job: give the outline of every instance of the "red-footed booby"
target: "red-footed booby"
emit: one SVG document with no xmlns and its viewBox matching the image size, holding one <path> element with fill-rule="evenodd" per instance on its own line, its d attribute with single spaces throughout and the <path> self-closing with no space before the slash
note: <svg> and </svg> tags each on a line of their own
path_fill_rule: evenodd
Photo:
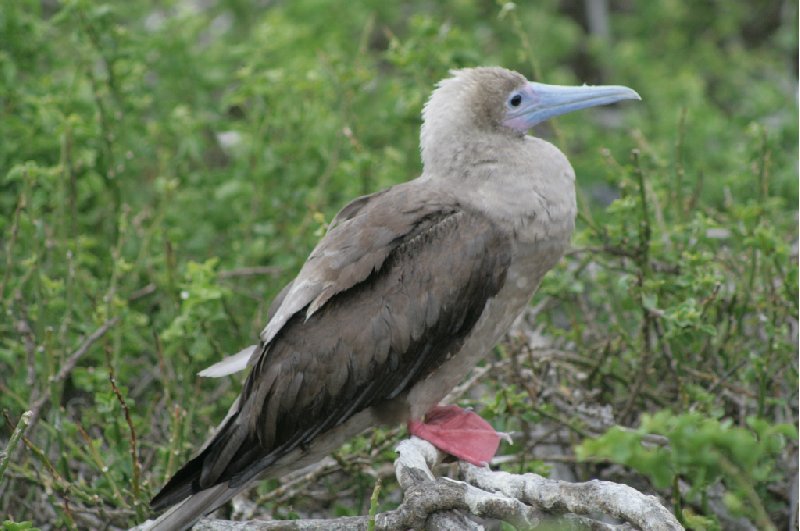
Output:
<svg viewBox="0 0 800 531">
<path fill-rule="evenodd" d="M 419 178 L 354 200 L 339 212 L 295 279 L 274 300 L 258 344 L 202 372 L 206 376 L 220 376 L 251 366 L 242 391 L 218 429 L 195 457 L 174 475 L 150 503 L 155 510 L 181 503 L 157 520 L 154 529 L 186 528 L 259 478 L 275 477 L 319 460 L 353 436 L 374 425 L 408 421 L 409 431 L 457 457 L 476 463 L 487 462 L 497 450 L 498 436 L 477 414 L 437 404 L 497 342 L 528 303 L 546 272 L 560 260 L 573 232 L 576 209 L 573 169 L 564 155 L 550 143 L 525 134 L 532 126 L 558 114 L 639 97 L 635 91 L 623 86 L 558 86 L 529 82 L 518 73 L 494 66 L 459 70 L 440 82 L 424 108 L 420 142 L 424 171 Z"/>
</svg>

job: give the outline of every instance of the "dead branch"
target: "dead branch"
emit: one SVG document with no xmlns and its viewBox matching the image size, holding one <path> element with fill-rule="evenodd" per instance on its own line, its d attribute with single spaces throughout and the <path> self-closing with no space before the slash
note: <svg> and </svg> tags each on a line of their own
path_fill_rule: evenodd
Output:
<svg viewBox="0 0 800 531">
<path fill-rule="evenodd" d="M 538 507 L 543 511 L 552 514 L 560 514 L 569 513 L 581 515 L 590 515 L 600 513 L 615 517 L 633 525 L 638 529 L 653 531 L 670 531 L 683 529 L 669 510 L 663 506 L 656 497 L 645 495 L 629 486 L 606 481 L 593 480 L 585 483 L 573 483 L 548 479 L 533 473 L 521 475 L 479 468 L 468 464 L 462 464 L 461 468 L 467 482 L 476 485 L 481 488 L 498 492 Z"/>
<path fill-rule="evenodd" d="M 375 515 L 374 530 L 419 529 L 439 530 L 448 529 L 484 529 L 480 524 L 470 519 L 467 515 L 504 521 L 522 529 L 531 529 L 548 519 L 561 516 L 572 528 L 588 528 L 620 531 L 630 529 L 653 531 L 674 531 L 683 529 L 673 515 L 653 496 L 645 495 L 626 485 L 594 480 L 584 483 L 572 483 L 548 479 L 535 474 L 520 475 L 494 471 L 464 463 L 459 467 L 466 481 L 456 481 L 445 477 L 435 478 L 430 470 L 445 456 L 428 442 L 413 437 L 401 442 L 397 448 L 399 456 L 395 462 L 397 479 L 404 492 L 403 502 L 397 509 Z M 239 522 L 206 519 L 200 522 L 194 529 L 206 531 L 277 530 L 367 530 L 370 524 L 368 515 L 321 520 L 285 521 L 253 521 Z M 623 523 L 611 524 L 594 519 L 599 515 L 612 516 Z"/>
</svg>

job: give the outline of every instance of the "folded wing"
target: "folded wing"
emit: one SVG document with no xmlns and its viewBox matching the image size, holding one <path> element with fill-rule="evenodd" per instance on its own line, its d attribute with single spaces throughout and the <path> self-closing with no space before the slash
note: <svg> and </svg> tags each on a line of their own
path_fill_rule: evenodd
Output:
<svg viewBox="0 0 800 531">
<path fill-rule="evenodd" d="M 234 413 L 228 416 L 207 447 L 174 476 L 151 503 L 155 508 L 169 506 L 189 495 L 227 481 L 233 488 L 254 478 L 291 450 L 308 447 L 328 430 L 342 424 L 358 412 L 401 396 L 459 350 L 464 340 L 481 315 L 486 304 L 502 287 L 510 261 L 511 245 L 508 236 L 482 214 L 464 207 L 445 194 L 418 197 L 414 188 L 403 184 L 387 191 L 358 199 L 343 209 L 291 285 L 261 337 L 262 341 Z"/>
</svg>

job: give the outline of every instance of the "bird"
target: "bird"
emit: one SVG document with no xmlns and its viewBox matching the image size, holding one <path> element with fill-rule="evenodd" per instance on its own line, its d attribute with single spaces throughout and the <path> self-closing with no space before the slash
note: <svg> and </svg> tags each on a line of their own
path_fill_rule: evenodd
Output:
<svg viewBox="0 0 800 531">
<path fill-rule="evenodd" d="M 517 72 L 500 67 L 477 67 L 455 70 L 437 84 L 422 111 L 420 146 L 423 170 L 418 178 L 355 199 L 341 209 L 294 279 L 273 299 L 259 342 L 199 373 L 214 378 L 249 368 L 242 390 L 216 431 L 150 502 L 152 510 L 168 509 L 150 529 L 184 529 L 258 480 L 278 476 L 314 463 L 369 427 L 407 422 L 409 432 L 466 461 L 484 465 L 497 451 L 500 436 L 474 412 L 437 404 L 488 353 L 526 307 L 546 273 L 557 264 L 568 247 L 576 220 L 575 172 L 564 154 L 550 142 L 526 134 L 532 127 L 552 117 L 581 109 L 642 98 L 628 86 L 561 86 L 529 81 Z"/>
</svg>

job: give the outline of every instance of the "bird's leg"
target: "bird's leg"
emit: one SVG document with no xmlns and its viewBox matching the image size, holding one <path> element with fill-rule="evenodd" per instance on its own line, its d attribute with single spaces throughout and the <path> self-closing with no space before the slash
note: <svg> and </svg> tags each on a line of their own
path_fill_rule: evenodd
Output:
<svg viewBox="0 0 800 531">
<path fill-rule="evenodd" d="M 486 421 L 475 413 L 456 406 L 436 406 L 427 413 L 423 421 L 413 420 L 408 420 L 408 429 L 410 434 L 430 442 L 439 449 L 460 459 L 481 467 L 488 463 L 497 451 L 501 438 L 509 438 L 504 434 L 500 434 Z"/>
</svg>

